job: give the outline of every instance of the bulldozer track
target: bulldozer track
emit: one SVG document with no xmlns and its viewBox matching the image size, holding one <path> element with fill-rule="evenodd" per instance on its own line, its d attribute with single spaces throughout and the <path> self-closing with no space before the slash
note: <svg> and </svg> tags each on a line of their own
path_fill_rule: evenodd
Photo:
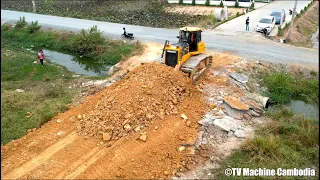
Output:
<svg viewBox="0 0 320 180">
<path fill-rule="evenodd" d="M 188 61 L 183 64 L 181 68 L 182 71 L 190 74 L 191 82 L 194 83 L 206 72 L 207 68 L 211 66 L 212 64 L 212 55 L 206 54 L 202 54 L 195 56 L 191 57 Z"/>
</svg>

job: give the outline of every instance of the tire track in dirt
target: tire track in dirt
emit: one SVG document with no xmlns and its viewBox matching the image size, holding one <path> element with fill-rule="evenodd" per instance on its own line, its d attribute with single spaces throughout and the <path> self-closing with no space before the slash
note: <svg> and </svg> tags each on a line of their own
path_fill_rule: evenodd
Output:
<svg viewBox="0 0 320 180">
<path fill-rule="evenodd" d="M 77 136 L 77 135 L 75 132 L 70 134 L 61 140 L 51 146 L 45 150 L 40 154 L 30 161 L 29 161 L 18 168 L 13 170 L 11 173 L 9 173 L 2 178 L 7 179 L 17 179 L 39 166 L 48 160 L 56 153 L 62 149 L 67 145 L 73 142 Z"/>
</svg>

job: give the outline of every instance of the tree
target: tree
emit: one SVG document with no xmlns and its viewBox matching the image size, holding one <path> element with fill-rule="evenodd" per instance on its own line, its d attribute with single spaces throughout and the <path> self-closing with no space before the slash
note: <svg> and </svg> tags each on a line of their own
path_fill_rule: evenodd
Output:
<svg viewBox="0 0 320 180">
<path fill-rule="evenodd" d="M 210 6 L 210 0 L 206 0 L 205 5 L 206 6 Z"/>
<path fill-rule="evenodd" d="M 222 7 L 224 6 L 223 1 L 221 0 L 219 6 Z"/>
<path fill-rule="evenodd" d="M 195 5 L 196 4 L 195 1 L 196 0 L 192 0 L 192 5 Z"/>
<path fill-rule="evenodd" d="M 238 0 L 236 0 L 235 3 L 235 7 L 239 7 L 239 4 Z"/>
</svg>

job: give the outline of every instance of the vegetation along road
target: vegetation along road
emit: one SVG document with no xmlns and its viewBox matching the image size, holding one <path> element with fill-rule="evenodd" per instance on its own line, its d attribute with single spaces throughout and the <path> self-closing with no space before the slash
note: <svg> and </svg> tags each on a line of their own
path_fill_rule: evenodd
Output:
<svg viewBox="0 0 320 180">
<path fill-rule="evenodd" d="M 257 40 L 251 38 L 243 37 L 225 36 L 217 34 L 213 32 L 203 32 L 203 38 L 209 50 L 213 50 L 217 52 L 228 51 L 241 56 L 250 60 L 261 60 L 271 62 L 275 62 L 288 63 L 299 63 L 307 65 L 318 65 L 318 50 L 313 50 L 294 47 L 289 45 L 279 44 L 279 43 L 261 39 Z M 40 26 L 58 29 L 78 31 L 84 28 L 87 29 L 95 25 L 103 32 L 105 36 L 113 38 L 120 38 L 124 25 L 127 29 L 127 32 L 134 33 L 135 39 L 143 42 L 150 41 L 161 43 L 167 40 L 174 42 L 178 40 L 174 38 L 177 36 L 177 29 L 167 29 L 146 27 L 103 22 L 71 18 L 53 16 L 4 10 L 1 10 L 2 21 L 15 22 L 21 17 L 25 16 L 27 22 L 35 21 L 38 20 Z"/>
</svg>

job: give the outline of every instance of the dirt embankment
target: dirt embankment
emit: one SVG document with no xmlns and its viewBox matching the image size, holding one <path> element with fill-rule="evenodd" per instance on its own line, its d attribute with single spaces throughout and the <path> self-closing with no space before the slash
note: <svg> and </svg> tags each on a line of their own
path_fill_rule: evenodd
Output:
<svg viewBox="0 0 320 180">
<path fill-rule="evenodd" d="M 319 13 L 319 1 L 315 1 L 314 3 L 307 12 L 306 12 L 299 18 L 294 22 L 294 26 L 291 33 L 290 38 L 291 43 L 295 45 L 300 46 L 309 47 L 309 48 L 313 47 L 312 40 L 312 34 L 313 34 L 317 31 L 318 27 Z M 283 37 L 277 37 L 277 39 L 285 39 L 288 35 L 288 30 L 284 35 Z"/>
<path fill-rule="evenodd" d="M 204 114 L 206 110 L 200 92 L 191 84 L 185 74 L 164 65 L 151 63 L 138 67 L 125 76 L 122 80 L 108 87 L 79 106 L 73 108 L 65 113 L 59 115 L 36 131 L 28 133 L 25 137 L 9 143 L 2 147 L 2 168 L 1 177 L 5 179 L 20 178 L 60 179 L 89 178 L 164 178 L 175 176 L 177 172 L 183 172 L 196 164 L 200 160 L 194 158 L 194 154 L 199 154 L 199 152 L 191 152 L 186 149 L 181 149 L 181 144 L 193 144 L 197 137 L 197 122 Z M 185 114 L 188 120 L 181 119 L 181 114 Z"/>
</svg>

